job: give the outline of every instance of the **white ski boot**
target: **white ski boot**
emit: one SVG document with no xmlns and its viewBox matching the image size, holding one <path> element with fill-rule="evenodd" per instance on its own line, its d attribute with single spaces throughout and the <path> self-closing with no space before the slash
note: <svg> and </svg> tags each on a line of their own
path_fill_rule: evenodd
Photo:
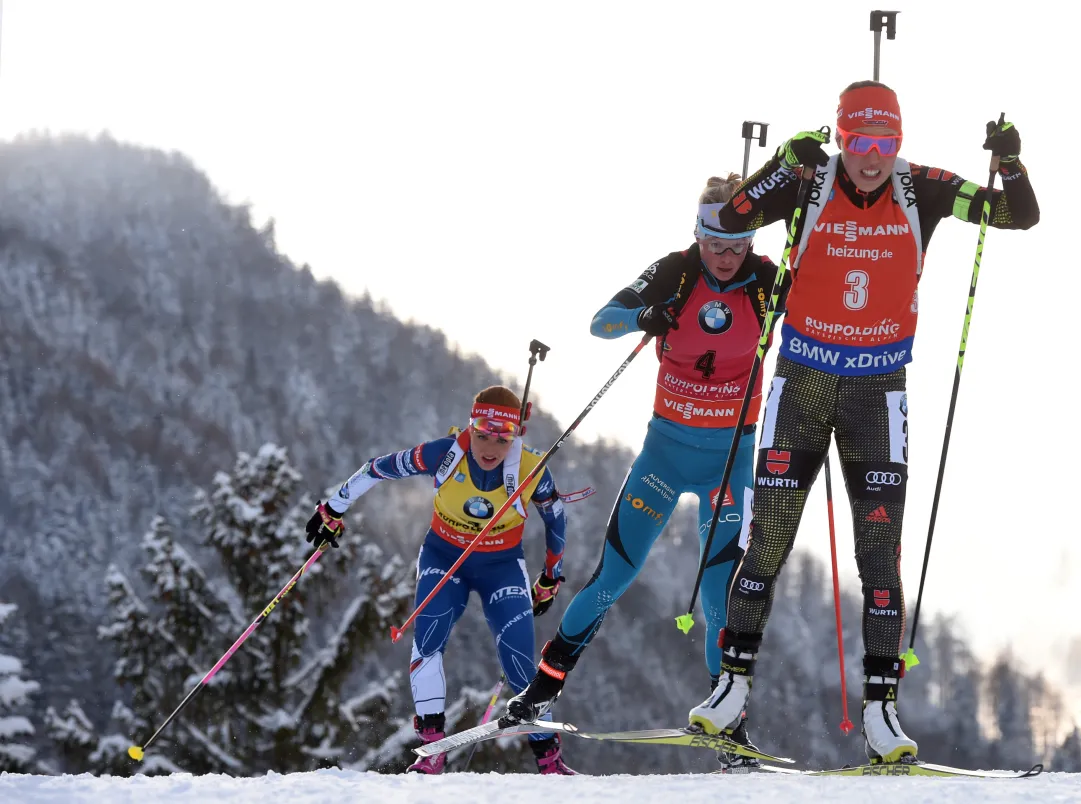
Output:
<svg viewBox="0 0 1081 804">
<path fill-rule="evenodd" d="M 698 725 L 708 734 L 719 734 L 726 730 L 731 734 L 740 724 L 751 686 L 752 678 L 725 672 L 720 678 L 718 685 L 707 699 L 689 711 L 688 719 L 691 726 Z"/>
<path fill-rule="evenodd" d="M 862 719 L 862 732 L 864 736 L 866 753 L 872 764 L 883 763 L 895 763 L 915 760 L 918 748 L 917 743 L 903 732 L 899 720 L 896 705 L 899 678 L 904 674 L 901 661 L 866 656 Z"/>
<path fill-rule="evenodd" d="M 688 719 L 691 726 L 698 726 L 710 734 L 730 733 L 739 728 L 753 680 L 753 671 L 757 653 L 756 646 L 733 644 L 725 638 L 723 650 L 720 678 L 709 697 L 689 712 Z"/>
</svg>

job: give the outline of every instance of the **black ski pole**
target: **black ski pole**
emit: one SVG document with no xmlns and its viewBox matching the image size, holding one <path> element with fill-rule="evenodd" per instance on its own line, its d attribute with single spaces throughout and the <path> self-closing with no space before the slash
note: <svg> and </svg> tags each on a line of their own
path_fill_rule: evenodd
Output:
<svg viewBox="0 0 1081 804">
<path fill-rule="evenodd" d="M 522 397 L 522 405 L 520 415 L 520 421 L 523 426 L 523 435 L 524 433 L 524 424 L 529 416 L 530 407 L 528 402 L 531 380 L 533 369 L 538 359 L 543 362 L 551 349 L 536 339 L 533 339 L 530 343 L 530 356 L 528 364 L 529 366 L 525 385 Z"/>
<path fill-rule="evenodd" d="M 920 612 L 941 491 L 964 359 L 984 245 L 991 212 L 991 203 L 995 179 L 999 166 L 999 157 L 991 155 L 987 190 L 982 209 L 979 233 L 959 349 L 938 471 L 920 580 L 912 627 L 909 647 L 903 657 L 907 670 L 916 666 L 920 663 L 914 651 Z M 998 121 L 999 126 L 1006 120 L 1003 112 Z"/>
<path fill-rule="evenodd" d="M 901 12 L 895 11 L 887 11 L 875 10 L 870 13 L 870 29 L 874 34 L 874 50 L 873 79 L 877 82 L 879 78 L 881 34 L 884 27 L 889 41 L 896 38 L 896 15 Z"/>
<path fill-rule="evenodd" d="M 768 123 L 764 123 L 756 121 L 744 121 L 742 124 L 742 136 L 745 141 L 742 180 L 744 181 L 748 178 L 751 144 L 753 140 L 757 138 L 759 147 L 765 147 L 767 136 Z M 756 125 L 758 128 L 758 134 L 754 133 Z"/>
<path fill-rule="evenodd" d="M 686 613 L 675 618 L 677 626 L 686 635 L 693 626 L 693 610 L 702 579 L 738 448 L 750 402 L 760 369 L 766 353 L 789 255 L 794 244 L 812 183 L 814 168 L 803 166 L 801 173 L 800 185 L 797 191 L 796 205 L 788 232 L 787 241 L 772 286 L 759 341 L 724 469 L 714 508 L 713 516 L 701 557 L 691 599 Z M 831 129 L 827 126 L 822 129 L 828 143 Z"/>
<path fill-rule="evenodd" d="M 651 339 L 651 335 L 646 334 L 613 374 L 551 447 L 542 456 L 531 472 L 523 479 L 518 487 L 495 513 L 436 584 L 425 599 L 419 604 L 400 627 L 391 626 L 391 637 L 393 642 L 397 643 L 422 610 L 427 606 L 487 535 L 504 514 L 508 511 L 532 480 L 542 472 L 547 463 L 563 445 L 589 413 Z"/>
</svg>

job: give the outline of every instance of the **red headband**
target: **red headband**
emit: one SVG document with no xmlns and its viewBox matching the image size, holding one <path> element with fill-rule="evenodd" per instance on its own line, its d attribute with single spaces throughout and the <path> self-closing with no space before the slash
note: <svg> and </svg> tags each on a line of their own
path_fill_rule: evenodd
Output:
<svg viewBox="0 0 1081 804">
<path fill-rule="evenodd" d="M 837 127 L 849 131 L 866 126 L 871 126 L 893 129 L 898 134 L 902 134 L 902 123 L 900 110 L 896 95 L 892 90 L 882 87 L 869 86 L 851 90 L 841 95 L 837 111 Z"/>
<path fill-rule="evenodd" d="M 486 403 L 474 402 L 472 409 L 471 418 L 476 418 L 480 417 L 492 419 L 496 421 L 509 421 L 516 425 L 521 425 L 520 416 L 521 412 L 519 408 L 498 405 L 491 403 Z"/>
</svg>

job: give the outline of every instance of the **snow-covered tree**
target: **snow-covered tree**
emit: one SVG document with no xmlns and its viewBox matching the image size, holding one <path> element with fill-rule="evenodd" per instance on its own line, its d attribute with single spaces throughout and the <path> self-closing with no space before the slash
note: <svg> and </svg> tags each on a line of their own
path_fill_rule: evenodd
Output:
<svg viewBox="0 0 1081 804">
<path fill-rule="evenodd" d="M 1048 769 L 1053 771 L 1075 773 L 1081 772 L 1081 728 L 1075 727 L 1057 749 Z"/>
<path fill-rule="evenodd" d="M 24 669 L 21 661 L 13 656 L 0 653 L 0 772 L 25 773 L 34 771 L 36 750 L 31 744 L 35 730 L 28 717 L 24 713 L 31 696 L 41 689 L 37 682 L 23 679 Z M 0 603 L 0 629 L 17 610 L 14 604 Z"/>
</svg>

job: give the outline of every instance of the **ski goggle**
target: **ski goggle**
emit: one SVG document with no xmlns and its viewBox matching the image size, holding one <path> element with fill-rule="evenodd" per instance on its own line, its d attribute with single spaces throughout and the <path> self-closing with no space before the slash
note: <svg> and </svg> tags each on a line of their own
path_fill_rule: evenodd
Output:
<svg viewBox="0 0 1081 804">
<path fill-rule="evenodd" d="M 479 433 L 486 435 L 495 436 L 509 440 L 519 434 L 520 430 L 520 426 L 515 422 L 496 418 L 479 416 L 471 418 L 469 423 L 470 427 Z"/>
<path fill-rule="evenodd" d="M 838 127 L 837 132 L 841 135 L 845 149 L 852 154 L 861 155 L 869 154 L 871 150 L 877 150 L 881 156 L 892 156 L 898 153 L 902 140 L 902 135 L 881 136 L 848 132 Z"/>
<path fill-rule="evenodd" d="M 753 242 L 753 233 L 737 238 L 723 238 L 711 236 L 701 236 L 696 229 L 696 237 L 700 240 L 701 248 L 715 255 L 723 255 L 727 250 L 736 255 L 741 255 L 750 248 Z"/>
</svg>

